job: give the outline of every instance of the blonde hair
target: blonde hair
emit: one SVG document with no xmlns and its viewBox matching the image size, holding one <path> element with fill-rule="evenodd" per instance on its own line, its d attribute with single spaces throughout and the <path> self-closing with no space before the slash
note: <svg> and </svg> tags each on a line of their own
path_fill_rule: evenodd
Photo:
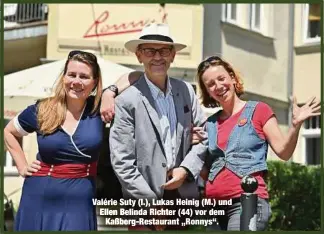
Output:
<svg viewBox="0 0 324 234">
<path fill-rule="evenodd" d="M 63 71 L 54 87 L 54 96 L 40 100 L 38 105 L 37 114 L 38 127 L 39 127 L 41 133 L 45 135 L 53 133 L 60 126 L 64 123 L 66 115 L 67 105 L 66 96 L 66 92 L 64 87 L 64 83 L 63 79 L 66 74 L 68 65 L 70 61 L 76 61 L 84 63 L 88 65 L 92 68 L 93 78 L 97 83 L 95 88 L 92 93 L 95 95 L 94 99 L 94 103 L 91 112 L 93 114 L 98 111 L 100 101 L 102 94 L 102 80 L 100 68 L 97 62 L 96 56 L 90 53 L 81 51 L 71 51 L 67 60 Z"/>
<path fill-rule="evenodd" d="M 227 71 L 229 75 L 235 79 L 236 83 L 234 86 L 236 95 L 240 97 L 244 92 L 243 82 L 241 76 L 238 71 L 234 70 L 234 69 L 230 64 L 219 57 L 217 56 L 211 56 L 205 60 L 200 63 L 197 70 L 197 74 L 196 76 L 201 95 L 202 103 L 205 107 L 216 107 L 220 104 L 209 95 L 205 86 L 202 80 L 202 77 L 205 71 L 210 67 L 219 66 L 223 66 L 226 71 Z"/>
</svg>

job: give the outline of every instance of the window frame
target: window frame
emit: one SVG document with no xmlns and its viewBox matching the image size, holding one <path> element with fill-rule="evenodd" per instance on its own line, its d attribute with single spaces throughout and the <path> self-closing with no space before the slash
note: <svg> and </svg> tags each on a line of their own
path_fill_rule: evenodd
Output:
<svg viewBox="0 0 324 234">
<path fill-rule="evenodd" d="M 237 26 L 238 22 L 238 4 L 236 3 L 223 3 L 222 6 L 222 19 L 225 23 L 226 22 L 234 24 L 236 24 Z M 235 20 L 230 17 L 231 13 L 232 5 L 235 4 L 236 6 L 236 18 Z"/>
<path fill-rule="evenodd" d="M 13 159 L 9 151 L 7 150 L 5 150 L 5 156 L 6 162 L 3 167 L 4 171 L 4 176 L 12 175 L 17 176 L 15 175 L 19 175 L 18 171 L 15 165 L 13 165 Z M 7 119 L 9 124 L 10 119 L 6 118 L 5 118 L 4 117 L 4 122 L 6 126 L 6 121 Z M 22 137 L 20 144 L 21 142 L 21 146 L 23 146 L 23 139 Z"/>
<path fill-rule="evenodd" d="M 249 13 L 250 19 L 250 29 L 253 31 L 261 33 L 264 31 L 263 24 L 264 26 L 263 18 L 264 20 L 264 8 L 263 4 L 259 3 L 254 3 L 250 4 L 250 15 Z M 260 19 L 259 26 L 260 28 L 255 27 L 255 22 L 256 4 L 260 4 Z"/>
<path fill-rule="evenodd" d="M 321 37 L 309 38 L 307 37 L 308 31 L 309 27 L 308 29 L 309 23 L 308 25 L 309 11 L 309 3 L 305 3 L 307 4 L 303 4 L 303 14 L 302 21 L 303 27 L 302 31 L 303 35 L 302 37 L 303 39 L 303 43 L 307 44 L 316 43 L 320 43 L 321 39 Z"/>
<path fill-rule="evenodd" d="M 312 138 L 321 138 L 321 128 L 318 126 L 315 127 L 317 128 L 311 128 L 309 129 L 305 128 L 305 123 L 304 123 L 302 131 L 302 150 L 303 154 L 302 159 L 303 157 L 303 162 L 301 162 L 305 165 L 308 165 L 307 160 L 307 149 L 306 145 L 307 139 Z M 312 118 L 316 117 L 317 118 L 319 116 L 315 116 Z M 320 124 L 320 122 L 316 122 L 319 124 Z"/>
<path fill-rule="evenodd" d="M 4 173 L 5 177 L 7 175 L 17 175 L 19 174 L 17 170 L 16 166 L 13 165 L 13 157 L 12 159 L 11 155 L 9 151 L 6 151 L 6 165 L 4 165 Z"/>
</svg>

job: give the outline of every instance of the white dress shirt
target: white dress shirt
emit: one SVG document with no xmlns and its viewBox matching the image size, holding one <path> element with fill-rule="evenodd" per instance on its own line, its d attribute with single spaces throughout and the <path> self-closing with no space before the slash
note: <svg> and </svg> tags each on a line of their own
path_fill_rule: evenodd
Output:
<svg viewBox="0 0 324 234">
<path fill-rule="evenodd" d="M 166 155 L 167 162 L 167 166 L 168 170 L 173 168 L 175 165 L 175 161 L 176 157 L 175 153 L 176 141 L 176 132 L 177 118 L 174 103 L 172 91 L 172 87 L 169 78 L 167 78 L 167 86 L 165 94 L 154 84 L 149 80 L 145 73 L 145 79 L 147 83 L 153 97 L 155 104 L 155 109 L 157 112 L 159 117 L 162 133 L 162 139 Z"/>
</svg>

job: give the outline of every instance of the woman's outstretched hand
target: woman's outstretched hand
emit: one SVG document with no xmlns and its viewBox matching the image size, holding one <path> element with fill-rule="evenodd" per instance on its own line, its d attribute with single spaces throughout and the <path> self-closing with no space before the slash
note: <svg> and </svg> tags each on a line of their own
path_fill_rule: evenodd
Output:
<svg viewBox="0 0 324 234">
<path fill-rule="evenodd" d="M 313 116 L 317 116 L 320 115 L 321 106 L 320 104 L 320 100 L 319 100 L 315 97 L 310 98 L 303 106 L 299 107 L 297 104 L 297 100 L 295 96 L 293 98 L 293 104 L 292 119 L 292 123 L 294 127 L 299 126 L 301 126 L 304 121 L 309 118 Z"/>
</svg>

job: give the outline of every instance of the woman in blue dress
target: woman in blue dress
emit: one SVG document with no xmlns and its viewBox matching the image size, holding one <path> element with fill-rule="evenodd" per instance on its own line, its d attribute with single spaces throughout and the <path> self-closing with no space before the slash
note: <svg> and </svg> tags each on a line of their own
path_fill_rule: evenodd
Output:
<svg viewBox="0 0 324 234">
<path fill-rule="evenodd" d="M 104 126 L 98 111 L 102 90 L 102 81 L 100 69 L 95 55 L 82 51 L 71 51 L 65 64 L 64 70 L 55 87 L 54 96 L 40 100 L 36 104 L 29 106 L 11 121 L 4 130 L 5 143 L 15 162 L 20 175 L 25 177 L 20 204 L 15 222 L 15 231 L 39 231 L 43 230 L 54 231 L 78 231 L 97 230 L 97 225 L 95 208 L 91 202 L 95 195 L 95 184 L 96 166 L 103 137 L 103 130 Z M 29 165 L 19 143 L 18 139 L 32 132 L 37 132 L 38 149 L 37 160 Z M 40 162 L 39 166 L 34 162 Z"/>
</svg>

